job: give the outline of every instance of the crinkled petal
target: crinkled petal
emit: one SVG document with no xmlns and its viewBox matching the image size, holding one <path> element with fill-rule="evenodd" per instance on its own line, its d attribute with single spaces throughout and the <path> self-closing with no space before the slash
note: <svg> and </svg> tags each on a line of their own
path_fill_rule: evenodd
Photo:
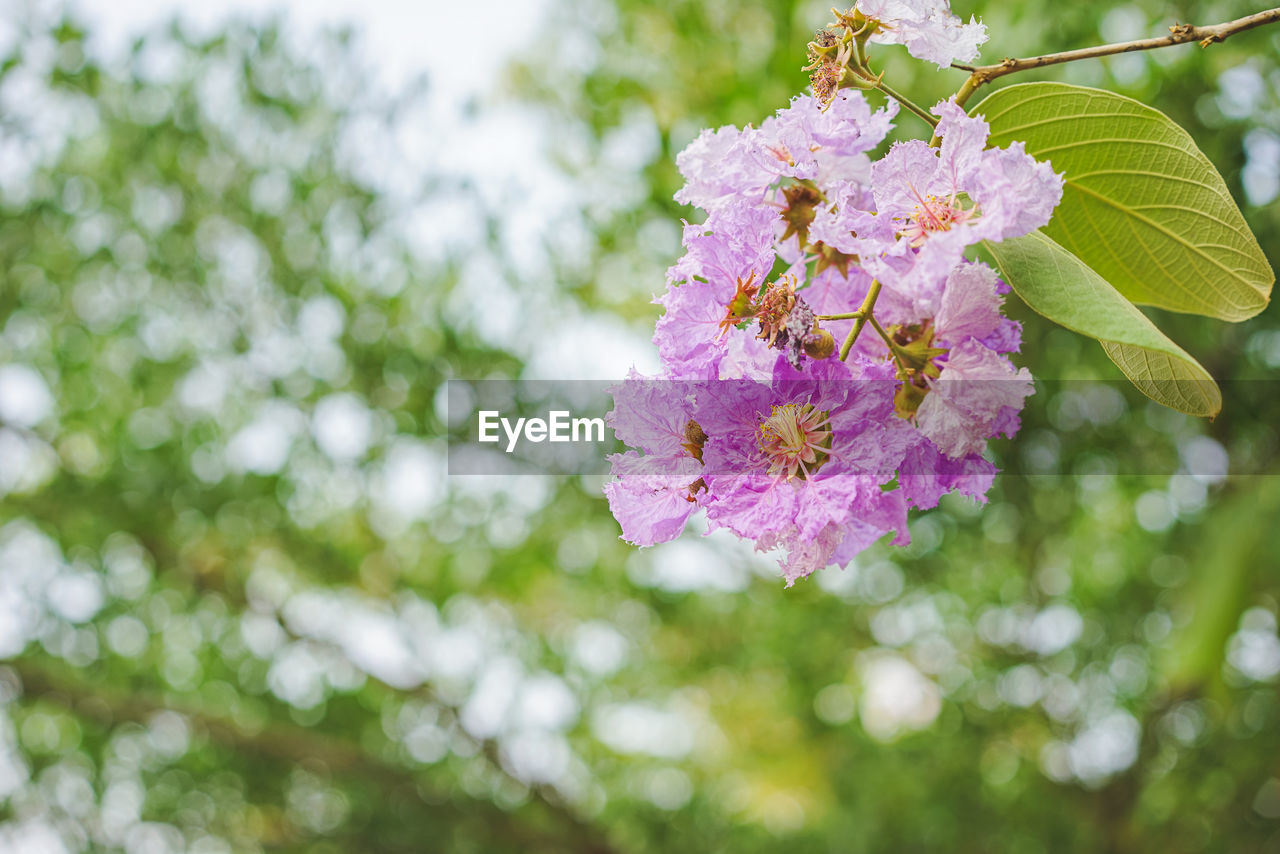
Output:
<svg viewBox="0 0 1280 854">
<path fill-rule="evenodd" d="M 941 118 L 935 132 L 942 140 L 938 153 L 939 171 L 945 175 L 947 184 L 956 189 L 969 187 L 976 175 L 983 157 L 989 135 L 989 125 L 982 116 L 970 116 L 952 100 L 945 100 L 938 103 L 932 111 Z"/>
<path fill-rule="evenodd" d="M 859 0 L 856 8 L 866 16 L 881 21 L 881 29 L 870 39 L 877 44 L 904 44 L 912 56 L 933 62 L 940 68 L 948 67 L 954 60 L 969 62 L 977 57 L 979 46 L 987 40 L 986 27 L 973 18 L 967 25 L 950 10 L 948 0 Z"/>
<path fill-rule="evenodd" d="M 756 549 L 763 551 L 783 549 L 787 552 L 780 562 L 788 588 L 797 580 L 828 566 L 845 566 L 859 553 L 881 539 L 890 531 L 897 532 L 892 544 L 903 545 L 909 542 L 906 502 L 898 492 L 881 493 L 877 487 L 871 499 L 861 503 L 858 513 L 841 522 L 830 521 L 816 530 L 802 531 L 798 528 L 786 531 L 768 533 L 756 539 Z"/>
<path fill-rule="evenodd" d="M 1015 369 L 1008 359 L 971 340 L 948 352 L 943 370 L 917 412 L 917 424 L 921 432 L 949 456 L 953 458 L 981 452 L 987 439 L 993 435 L 997 418 L 1005 407 L 1021 410 L 1024 399 L 1034 391 L 1031 375 L 1025 368 Z"/>
<path fill-rule="evenodd" d="M 619 478 L 604 485 L 611 511 L 622 528 L 624 539 L 636 545 L 647 546 L 671 540 L 679 536 L 689 516 L 694 512 L 705 493 L 691 494 L 690 487 L 699 477 L 700 465 L 689 455 L 641 455 L 633 451 L 609 456 L 613 472 Z"/>
<path fill-rule="evenodd" d="M 911 505 L 919 509 L 929 509 L 936 507 L 941 497 L 948 492 L 956 491 L 984 502 L 997 470 L 995 465 L 978 454 L 971 454 L 953 459 L 940 452 L 936 446 L 926 440 L 917 443 L 906 455 L 899 476 L 900 490 Z"/>
<path fill-rule="evenodd" d="M 1021 346 L 1022 332 L 1022 327 L 1020 323 L 1011 319 L 1002 317 L 999 325 L 993 332 L 981 339 L 980 344 L 999 353 L 1019 352 Z"/>
<path fill-rule="evenodd" d="M 942 347 L 956 345 L 969 338 L 982 339 L 996 332 L 1002 320 L 1000 311 L 1003 300 L 996 292 L 996 272 L 982 263 L 962 263 L 953 270 L 946 280 L 935 322 L 936 336 Z"/>
<path fill-rule="evenodd" d="M 996 149 L 985 152 L 968 193 L 983 212 L 977 223 L 984 239 L 997 241 L 1026 234 L 1047 224 L 1062 196 L 1063 177 L 1053 172 L 1050 163 L 1037 161 L 1025 152 L 1023 143 L 1015 142 L 1006 149 Z"/>
<path fill-rule="evenodd" d="M 930 195 L 948 196 L 956 187 L 945 182 L 946 176 L 940 170 L 938 152 L 922 140 L 910 140 L 894 144 L 886 155 L 872 166 L 873 193 L 878 216 L 896 220 L 910 218 L 918 209 L 923 207 Z"/>
<path fill-rule="evenodd" d="M 787 530 L 794 526 L 797 509 L 797 491 L 793 482 L 766 475 L 708 475 L 707 480 L 710 496 L 706 501 L 708 532 L 725 526 L 743 538 L 752 539 L 761 535 Z"/>
<path fill-rule="evenodd" d="M 788 553 L 779 561 L 787 587 L 791 587 L 795 582 L 833 563 L 833 555 L 846 535 L 847 527 L 833 524 L 823 529 L 817 536 L 806 539 L 793 534 L 785 535 L 774 534 L 757 539 L 756 548 L 760 551 L 770 551 L 781 548 Z"/>
<path fill-rule="evenodd" d="M 742 196 L 760 192 L 776 178 L 776 174 L 762 167 L 754 155 L 754 139 L 760 132 L 755 129 L 740 130 L 730 125 L 716 130 L 706 129 L 676 157 L 676 164 L 687 184 L 675 194 L 675 200 L 682 204 L 691 204 L 710 211 Z"/>
<path fill-rule="evenodd" d="M 884 287 L 893 291 L 910 306 L 912 313 L 919 317 L 933 317 L 940 308 L 944 282 L 949 273 L 963 260 L 966 247 L 975 241 L 972 228 L 961 227 L 931 234 L 921 247 L 915 250 L 910 249 L 904 237 L 892 250 L 877 257 L 863 257 L 863 263 L 868 272 L 881 282 Z"/>
<path fill-rule="evenodd" d="M 701 225 L 685 225 L 683 240 L 686 253 L 668 272 L 668 282 L 674 284 L 702 279 L 711 284 L 718 298 L 725 302 L 732 297 L 739 280 L 746 281 L 754 275 L 758 283 L 763 280 L 773 265 L 775 227 L 778 220 L 777 212 L 766 207 L 749 205 L 739 201 L 719 209 Z"/>
<path fill-rule="evenodd" d="M 690 282 L 683 285 L 670 287 L 665 295 L 657 300 L 666 310 L 657 322 L 653 339 L 664 367 L 672 377 L 692 379 L 714 377 L 726 350 L 725 338 L 719 335 L 719 325 L 725 314 L 724 303 L 716 299 L 714 290 L 708 283 Z"/>
<path fill-rule="evenodd" d="M 892 100 L 884 107 L 873 112 L 864 96 L 859 91 L 841 90 L 825 110 L 811 97 L 803 96 L 808 111 L 807 122 L 810 136 L 813 142 L 825 150 L 841 155 L 851 155 L 869 152 L 880 144 L 888 134 L 900 106 Z"/>
<path fill-rule="evenodd" d="M 650 454 L 679 455 L 686 440 L 685 431 L 693 410 L 693 385 L 660 377 L 645 377 L 633 369 L 624 382 L 611 386 L 608 390 L 614 401 L 614 408 L 606 414 L 606 422 L 621 440 L 631 447 L 640 448 Z"/>
</svg>

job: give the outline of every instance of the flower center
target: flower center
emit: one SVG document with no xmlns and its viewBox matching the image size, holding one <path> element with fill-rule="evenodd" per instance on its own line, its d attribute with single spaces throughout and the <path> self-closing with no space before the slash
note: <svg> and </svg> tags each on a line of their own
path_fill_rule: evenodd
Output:
<svg viewBox="0 0 1280 854">
<path fill-rule="evenodd" d="M 791 167 L 795 165 L 794 157 L 786 145 L 780 142 L 776 145 L 766 145 L 765 148 L 771 154 L 780 162 Z"/>
<path fill-rule="evenodd" d="M 949 231 L 953 225 L 966 223 L 976 215 L 974 210 L 961 208 L 954 198 L 946 198 L 930 195 L 915 206 L 903 230 L 903 234 L 909 238 L 911 247 L 918 247 L 924 243 L 928 233 L 932 232 Z"/>
<path fill-rule="evenodd" d="M 798 477 L 805 478 L 815 472 L 829 459 L 832 440 L 829 414 L 809 404 L 787 404 L 773 407 L 771 415 L 760 424 L 759 445 L 768 462 L 768 475 L 785 474 L 788 480 Z"/>
</svg>

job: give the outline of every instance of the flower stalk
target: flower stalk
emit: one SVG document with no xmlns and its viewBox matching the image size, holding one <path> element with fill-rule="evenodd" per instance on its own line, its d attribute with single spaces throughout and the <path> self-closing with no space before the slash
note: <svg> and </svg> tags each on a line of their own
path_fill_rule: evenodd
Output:
<svg viewBox="0 0 1280 854">
<path fill-rule="evenodd" d="M 881 283 L 877 280 L 873 280 L 866 296 L 859 310 L 855 313 L 857 316 L 853 327 L 843 343 L 838 356 L 841 361 L 846 361 L 851 350 L 867 321 L 870 317 L 881 290 Z"/>
<path fill-rule="evenodd" d="M 881 79 L 877 78 L 875 88 L 897 101 L 901 105 L 934 128 L 938 125 L 939 119 L 892 88 Z"/>
</svg>

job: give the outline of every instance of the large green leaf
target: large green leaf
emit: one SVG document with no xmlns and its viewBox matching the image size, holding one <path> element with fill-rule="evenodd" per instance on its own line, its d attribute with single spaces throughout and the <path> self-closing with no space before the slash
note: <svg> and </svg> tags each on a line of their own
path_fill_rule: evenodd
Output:
<svg viewBox="0 0 1280 854">
<path fill-rule="evenodd" d="M 1267 305 L 1275 275 L 1217 171 L 1187 133 L 1164 114 L 1137 101 L 1105 91 L 1057 83 L 1039 82 L 1016 85 L 996 91 L 971 111 L 991 123 L 991 145 L 1000 146 L 1023 140 L 1030 155 L 1049 162 L 1066 177 L 1063 198 L 1044 232 L 1071 251 L 1133 302 L 1234 321 L 1254 316 Z"/>
<path fill-rule="evenodd" d="M 1190 414 L 1213 417 L 1222 409 L 1221 393 L 1210 375 L 1189 355 L 1165 336 L 1146 316 L 1086 264 L 1039 231 L 1025 236 L 996 243 L 984 243 L 1008 283 L 1032 309 L 1069 329 L 1099 340 L 1110 358 L 1143 393 L 1162 404 Z"/>
</svg>

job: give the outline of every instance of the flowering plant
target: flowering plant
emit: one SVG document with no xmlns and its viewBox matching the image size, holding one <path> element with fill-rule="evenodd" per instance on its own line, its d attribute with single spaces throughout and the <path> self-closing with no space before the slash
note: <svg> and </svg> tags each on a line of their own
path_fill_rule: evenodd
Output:
<svg viewBox="0 0 1280 854">
<path fill-rule="evenodd" d="M 1034 310 L 1098 341 L 1137 387 L 1161 403 L 1200 415 L 1216 415 L 1222 399 L 1209 375 L 1133 306 L 1142 303 L 1239 321 L 1264 307 L 1275 277 L 1217 174 L 1182 130 L 1157 111 L 1110 93 L 1048 82 L 1003 88 L 969 112 L 965 104 L 981 85 L 1015 71 L 1111 53 L 1198 41 L 1207 46 L 1241 29 L 1280 19 L 1280 9 L 1212 27 L 1175 26 L 1166 38 L 969 67 L 987 36 L 983 24 L 955 17 L 945 0 L 860 0 L 809 42 L 810 89 L 756 127 L 705 130 L 676 159 L 686 183 L 675 198 L 706 213 L 701 223 L 684 225 L 685 255 L 670 268 L 654 339 L 664 370 L 658 378 L 633 375 L 615 388 L 610 423 L 632 450 L 612 458 L 615 476 L 605 491 L 626 540 L 643 547 L 678 537 L 693 513 L 704 513 L 708 531 L 724 527 L 763 550 L 780 549 L 787 584 L 825 566 L 841 564 L 891 532 L 894 545 L 909 542 L 908 508 L 929 509 L 952 490 L 984 501 L 996 469 L 984 455 L 989 439 L 1014 436 L 1025 399 L 1035 391 L 1029 370 L 1014 364 L 1022 328 L 1001 314 L 1011 289 Z M 925 110 L 891 87 L 870 65 L 868 45 L 903 45 L 913 57 L 970 73 L 956 95 Z M 1177 155 L 1164 158 L 1170 178 L 1193 185 L 1192 200 L 1206 207 L 1202 219 L 1172 217 L 1159 199 L 1173 191 L 1141 166 L 1160 145 Z M 904 140 L 873 158 L 903 108 L 929 125 L 930 139 Z M 887 95 L 886 105 L 874 110 L 863 92 Z M 1119 246 L 1116 235 L 1127 228 L 1139 238 Z M 996 267 L 969 256 L 981 246 Z"/>
</svg>

